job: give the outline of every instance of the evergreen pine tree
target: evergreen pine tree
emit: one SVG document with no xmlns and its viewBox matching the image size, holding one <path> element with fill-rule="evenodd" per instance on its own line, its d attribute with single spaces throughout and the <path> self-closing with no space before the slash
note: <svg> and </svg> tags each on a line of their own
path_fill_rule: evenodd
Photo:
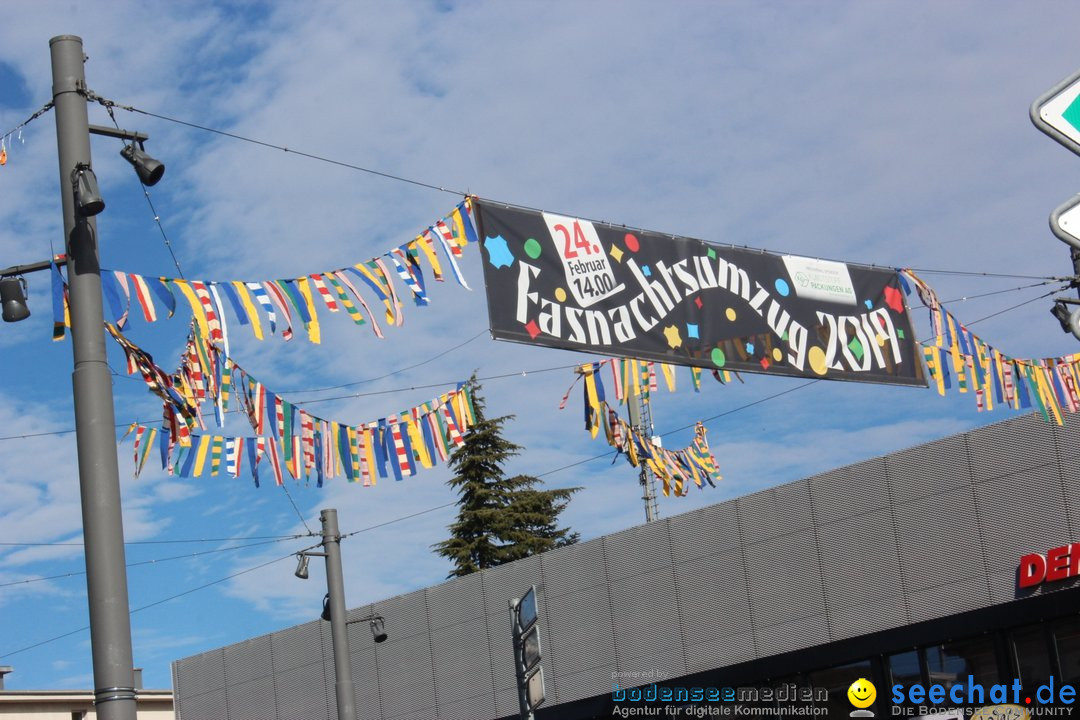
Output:
<svg viewBox="0 0 1080 720">
<path fill-rule="evenodd" d="M 578 541 L 579 534 L 558 526 L 558 517 L 578 488 L 543 490 L 534 487 L 542 482 L 536 477 L 522 475 L 506 478 L 503 465 L 523 449 L 502 437 L 503 423 L 514 417 L 509 415 L 490 419 L 485 416 L 480 387 L 473 377 L 471 381 L 475 423 L 464 437 L 464 444 L 453 451 L 448 464 L 455 473 L 448 483 L 459 492 L 457 520 L 448 527 L 452 537 L 433 546 L 438 554 L 450 559 L 455 566 L 449 577 L 461 576 Z"/>
</svg>

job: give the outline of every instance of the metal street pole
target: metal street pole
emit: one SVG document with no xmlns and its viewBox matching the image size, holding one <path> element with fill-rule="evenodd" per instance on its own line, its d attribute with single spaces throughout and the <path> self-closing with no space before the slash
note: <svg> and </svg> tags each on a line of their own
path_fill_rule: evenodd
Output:
<svg viewBox="0 0 1080 720">
<path fill-rule="evenodd" d="M 638 394 L 634 397 L 627 400 L 630 422 L 633 429 L 641 435 L 645 442 L 651 443 L 653 439 L 654 427 L 651 415 L 650 401 L 644 397 L 644 389 L 640 388 Z M 658 510 L 655 492 L 655 479 L 652 471 L 644 461 L 640 463 L 639 481 L 643 490 L 643 499 L 645 506 L 646 522 L 654 522 L 658 516 Z"/>
<path fill-rule="evenodd" d="M 322 545 L 325 551 L 325 557 L 331 629 L 335 668 L 335 687 L 339 720 L 356 720 L 355 697 L 354 686 L 351 675 L 343 576 L 340 551 L 340 535 L 336 509 L 322 509 L 320 515 L 322 526 Z"/>
<path fill-rule="evenodd" d="M 80 37 L 64 35 L 50 39 L 61 192 L 68 273 L 74 370 L 73 389 L 94 678 L 96 714 L 102 720 L 136 720 L 136 705 L 125 555 L 111 379 L 106 358 L 96 222 L 75 212 L 72 175 L 77 166 L 91 164 L 83 47 Z"/>
</svg>

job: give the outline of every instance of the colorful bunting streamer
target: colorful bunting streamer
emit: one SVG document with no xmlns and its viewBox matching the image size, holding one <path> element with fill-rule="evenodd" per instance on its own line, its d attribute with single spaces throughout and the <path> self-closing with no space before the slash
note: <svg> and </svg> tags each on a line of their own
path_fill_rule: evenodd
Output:
<svg viewBox="0 0 1080 720">
<path fill-rule="evenodd" d="M 167 317 L 174 315 L 177 294 L 187 301 L 203 335 L 223 343 L 226 333 L 225 305 L 241 325 L 250 327 L 255 339 L 264 339 L 261 311 L 269 322 L 270 334 L 277 332 L 279 313 L 282 320 L 281 335 L 286 341 L 293 337 L 292 319 L 294 310 L 311 343 L 321 343 L 321 331 L 314 298 L 317 294 L 329 312 L 337 312 L 342 306 L 357 325 L 367 324 L 360 308 L 371 318 L 372 331 L 381 338 L 382 332 L 368 304 L 347 273 L 368 287 L 384 305 L 387 325 L 403 325 L 402 304 L 392 278 L 395 274 L 410 292 L 416 305 L 423 306 L 430 303 L 420 259 L 426 260 L 436 281 L 443 281 L 442 269 L 434 248 L 433 236 L 438 238 L 456 279 L 463 288 L 470 289 L 456 263 L 466 245 L 478 242 L 469 197 L 440 220 L 409 242 L 391 249 L 379 256 L 347 267 L 290 278 L 255 282 L 192 280 L 160 277 L 154 278 L 116 270 L 100 270 L 108 319 L 121 330 L 129 319 L 133 296 L 141 312 L 135 314 L 150 323 L 159 320 L 158 302 L 168 309 Z M 67 313 L 61 269 L 58 265 L 53 273 L 54 319 L 54 339 L 63 338 L 60 307 Z"/>
<path fill-rule="evenodd" d="M 700 422 L 696 425 L 694 442 L 683 450 L 668 450 L 654 444 L 651 439 L 641 434 L 628 422 L 622 419 L 607 403 L 600 368 L 610 361 L 605 361 L 584 365 L 579 368 L 580 377 L 584 379 L 585 417 L 586 430 L 595 438 L 602 427 L 609 445 L 625 456 L 634 468 L 644 463 L 661 480 L 664 495 L 686 495 L 690 481 L 700 487 L 707 483 L 713 488 L 722 479 L 715 459 L 709 450 L 704 427 Z M 648 375 L 642 380 L 639 366 L 637 381 L 639 388 L 649 388 Z"/>
<path fill-rule="evenodd" d="M 160 435 L 162 468 L 184 477 L 200 477 L 208 467 L 211 477 L 223 471 L 237 478 L 245 453 L 256 484 L 260 459 L 268 458 L 276 482 L 282 482 L 284 468 L 296 481 L 314 479 L 320 487 L 325 479 L 340 476 L 367 486 L 392 475 L 397 480 L 415 475 L 419 468 L 432 468 L 436 457 L 445 462 L 451 446 L 463 445 L 463 436 L 476 421 L 469 384 L 460 382 L 456 389 L 398 414 L 359 425 L 348 425 L 316 416 L 268 389 L 236 363 L 216 343 L 201 336 L 199 323 L 195 321 L 178 371 L 171 376 L 154 364 L 151 356 L 121 334 L 115 325 L 107 324 L 110 333 L 127 353 L 129 374 L 140 372 L 151 391 L 163 400 L 165 419 Z M 204 402 L 212 403 L 220 427 L 233 401 L 244 415 L 258 437 L 233 437 L 193 433 L 193 428 L 205 429 L 199 405 Z M 150 428 L 134 423 L 136 450 L 136 473 L 141 472 L 149 453 L 143 438 Z M 268 427 L 273 437 L 264 437 Z"/>
<path fill-rule="evenodd" d="M 923 355 L 931 384 L 941 396 L 950 388 L 962 393 L 973 392 L 978 411 L 993 411 L 995 403 L 1017 410 L 1036 408 L 1046 420 L 1062 424 L 1062 411 L 1074 413 L 1080 410 L 1080 353 L 1038 360 L 1013 358 L 999 351 L 971 332 L 943 307 L 935 291 L 910 270 L 900 269 L 899 274 L 902 286 L 908 297 L 915 291 L 929 311 L 934 338 L 924 342 Z"/>
<path fill-rule="evenodd" d="M 611 378 L 615 399 L 622 405 L 630 398 L 640 396 L 647 398 L 659 388 L 656 371 L 658 366 L 668 391 L 676 392 L 676 384 L 675 365 L 643 360 L 616 358 L 608 358 L 583 366 L 590 368 L 590 373 L 600 373 L 602 368 L 607 367 Z M 744 381 L 739 373 L 726 370 L 714 370 L 712 374 L 719 383 L 725 384 L 736 378 L 740 383 Z M 700 392 L 701 368 L 689 367 L 691 374 L 691 383 L 695 392 Z M 564 395 L 560 403 L 560 409 L 564 409 L 574 386 L 585 374 L 579 370 L 578 377 Z"/>
</svg>

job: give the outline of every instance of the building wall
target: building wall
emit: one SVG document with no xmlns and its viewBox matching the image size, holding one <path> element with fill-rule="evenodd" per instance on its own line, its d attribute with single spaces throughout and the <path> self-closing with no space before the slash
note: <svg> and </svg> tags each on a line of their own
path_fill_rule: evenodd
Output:
<svg viewBox="0 0 1080 720">
<path fill-rule="evenodd" d="M 93 702 L 93 693 L 86 691 L 0 691 L 0 720 L 71 720 L 82 712 L 84 720 L 94 720 L 97 716 Z M 139 720 L 171 720 L 175 719 L 171 690 L 140 690 L 136 703 L 136 710 Z"/>
<path fill-rule="evenodd" d="M 1016 590 L 1019 557 L 1068 543 L 1080 527 L 1080 421 L 1070 418 L 1062 429 L 1034 416 L 1024 416 L 499 567 L 353 610 L 356 617 L 376 611 L 385 617 L 389 641 L 376 647 L 365 624 L 349 626 L 357 709 L 361 719 L 498 718 L 518 712 L 507 600 L 537 585 L 548 706 L 612 692 L 613 677 L 626 687 L 677 677 L 998 604 L 1074 586 L 1072 581 L 1044 585 L 1024 593 Z M 178 717 L 184 720 L 336 718 L 330 624 L 317 621 L 177 661 L 173 668 Z"/>
</svg>

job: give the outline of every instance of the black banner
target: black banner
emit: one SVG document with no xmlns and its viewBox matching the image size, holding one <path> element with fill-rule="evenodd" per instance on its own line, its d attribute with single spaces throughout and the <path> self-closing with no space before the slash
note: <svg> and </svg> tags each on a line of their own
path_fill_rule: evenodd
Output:
<svg viewBox="0 0 1080 720">
<path fill-rule="evenodd" d="M 843 380 L 926 386 L 922 363 L 897 274 L 888 270 L 724 246 L 545 213 L 514 208 L 477 199 L 475 207 L 483 248 L 483 263 L 491 331 L 495 338 L 579 351 L 715 369 Z"/>
</svg>

